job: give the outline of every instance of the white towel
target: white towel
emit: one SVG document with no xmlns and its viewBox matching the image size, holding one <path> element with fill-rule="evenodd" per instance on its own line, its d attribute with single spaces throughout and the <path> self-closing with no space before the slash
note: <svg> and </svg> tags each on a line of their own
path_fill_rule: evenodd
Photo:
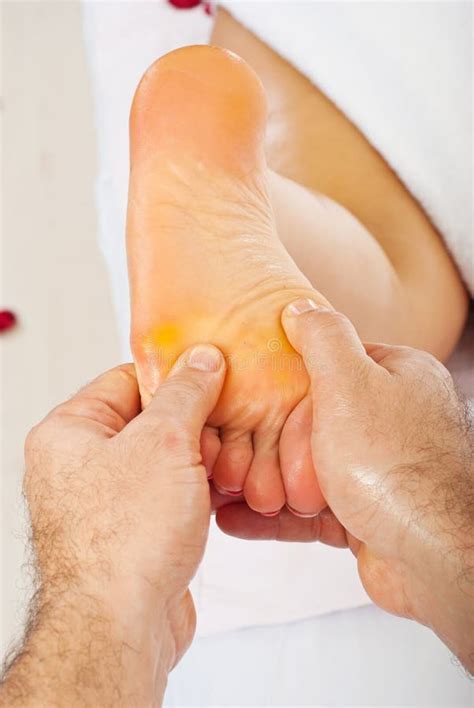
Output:
<svg viewBox="0 0 474 708">
<path fill-rule="evenodd" d="M 240 22 L 309 78 L 348 116 L 386 160 L 423 207 L 442 236 L 470 292 L 474 296 L 474 263 L 472 171 L 472 2 L 446 2 L 303 2 L 296 0 L 224 0 L 220 3 Z"/>
</svg>

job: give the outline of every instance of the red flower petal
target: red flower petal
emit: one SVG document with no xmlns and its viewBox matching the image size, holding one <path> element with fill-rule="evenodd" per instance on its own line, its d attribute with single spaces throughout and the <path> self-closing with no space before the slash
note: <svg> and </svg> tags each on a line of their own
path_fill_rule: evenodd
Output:
<svg viewBox="0 0 474 708">
<path fill-rule="evenodd" d="M 17 320 L 16 315 L 12 312 L 8 310 L 0 311 L 0 332 L 6 331 L 12 328 L 16 324 Z"/>
<path fill-rule="evenodd" d="M 168 0 L 168 2 L 174 6 L 179 9 L 190 9 L 200 4 L 202 0 Z"/>
</svg>

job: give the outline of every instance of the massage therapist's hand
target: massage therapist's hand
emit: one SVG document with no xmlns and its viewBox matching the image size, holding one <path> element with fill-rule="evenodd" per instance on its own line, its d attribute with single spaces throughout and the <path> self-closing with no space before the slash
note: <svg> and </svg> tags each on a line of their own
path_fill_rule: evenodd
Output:
<svg viewBox="0 0 474 708">
<path fill-rule="evenodd" d="M 248 538 L 278 538 L 282 540 L 321 540 L 338 545 L 349 544 L 357 555 L 361 580 L 376 603 L 392 612 L 411 617 L 432 627 L 472 671 L 474 667 L 474 480 L 472 432 L 464 404 L 459 400 L 447 369 L 430 355 L 409 348 L 378 345 L 363 346 L 349 320 L 335 311 L 313 308 L 310 301 L 301 301 L 286 309 L 282 323 L 293 346 L 302 356 L 311 380 L 311 395 L 291 415 L 286 426 L 305 426 L 311 433 L 312 456 L 319 483 L 332 513 L 326 510 L 316 519 L 298 519 L 287 511 L 272 519 L 257 516 L 241 504 L 218 511 L 217 520 L 223 531 Z"/>
<path fill-rule="evenodd" d="M 134 369 L 130 364 L 107 372 L 52 412 L 29 434 L 26 445 L 25 491 L 30 510 L 40 585 L 31 630 L 25 647 L 8 674 L 0 699 L 0 705 L 110 705 L 159 705 L 169 671 L 187 647 L 194 633 L 195 614 L 188 586 L 204 553 L 210 517 L 209 487 L 200 456 L 201 431 L 218 398 L 223 383 L 225 366 L 221 353 L 213 347 L 198 347 L 183 355 L 146 410 L 139 414 L 140 400 Z"/>
</svg>

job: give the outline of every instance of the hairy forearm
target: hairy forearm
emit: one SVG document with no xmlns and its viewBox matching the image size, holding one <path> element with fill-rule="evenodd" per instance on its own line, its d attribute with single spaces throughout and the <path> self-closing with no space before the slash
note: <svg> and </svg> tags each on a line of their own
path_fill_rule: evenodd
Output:
<svg viewBox="0 0 474 708">
<path fill-rule="evenodd" d="M 137 611 L 131 627 L 131 618 L 112 611 L 102 602 L 91 596 L 65 593 L 40 604 L 32 619 L 23 647 L 11 664 L 0 690 L 0 706 L 85 706 L 147 706 L 160 705 L 166 684 L 168 670 L 173 661 L 173 648 L 162 613 L 156 608 L 156 615 L 145 617 Z"/>
<path fill-rule="evenodd" d="M 474 544 L 472 534 L 474 523 L 472 523 L 470 536 L 454 535 L 445 544 L 438 559 L 438 565 L 434 571 L 434 560 L 431 564 L 432 572 L 427 579 L 432 602 L 429 612 L 421 616 L 422 621 L 430 626 L 456 655 L 469 672 L 474 673 Z"/>
<path fill-rule="evenodd" d="M 426 574 L 417 587 L 417 595 L 414 605 L 415 618 L 432 629 L 451 650 L 470 673 L 474 674 L 474 556 L 472 541 L 469 549 L 467 538 L 464 550 L 447 543 L 438 562 L 436 569 Z"/>
<path fill-rule="evenodd" d="M 431 472 L 424 503 L 418 502 L 418 512 L 413 514 L 413 525 L 417 527 L 417 517 L 419 521 L 418 535 L 424 534 L 418 545 L 418 552 L 413 554 L 411 567 L 414 577 L 418 577 L 421 586 L 425 588 L 418 599 L 418 619 L 431 627 L 453 651 L 468 670 L 474 674 L 474 440 L 471 420 L 466 417 L 465 429 L 459 439 L 459 448 L 440 460 L 440 465 Z M 432 522 L 427 523 L 428 512 Z"/>
</svg>

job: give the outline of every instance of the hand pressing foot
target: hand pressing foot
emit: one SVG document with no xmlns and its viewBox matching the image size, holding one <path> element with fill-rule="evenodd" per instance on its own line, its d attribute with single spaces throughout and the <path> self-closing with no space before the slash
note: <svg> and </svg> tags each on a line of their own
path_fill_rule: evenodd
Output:
<svg viewBox="0 0 474 708">
<path fill-rule="evenodd" d="M 285 503 L 301 514 L 315 514 L 325 505 L 313 470 L 305 424 L 287 431 L 280 456 L 280 433 L 289 414 L 304 398 L 309 384 L 302 362 L 285 337 L 279 315 L 286 304 L 302 296 L 324 301 L 296 266 L 278 239 L 266 183 L 267 170 L 262 145 L 266 120 L 266 104 L 262 86 L 253 71 L 235 55 L 215 47 L 197 46 L 180 49 L 161 58 L 146 72 L 136 92 L 131 113 L 131 168 L 127 233 L 132 315 L 131 343 L 144 406 L 183 349 L 200 342 L 212 343 L 225 352 L 229 366 L 223 393 L 210 421 L 218 436 L 208 429 L 203 439 L 203 453 L 219 490 L 244 494 L 250 507 L 265 514 L 276 513 Z M 279 466 L 284 466 L 285 487 Z"/>
</svg>

